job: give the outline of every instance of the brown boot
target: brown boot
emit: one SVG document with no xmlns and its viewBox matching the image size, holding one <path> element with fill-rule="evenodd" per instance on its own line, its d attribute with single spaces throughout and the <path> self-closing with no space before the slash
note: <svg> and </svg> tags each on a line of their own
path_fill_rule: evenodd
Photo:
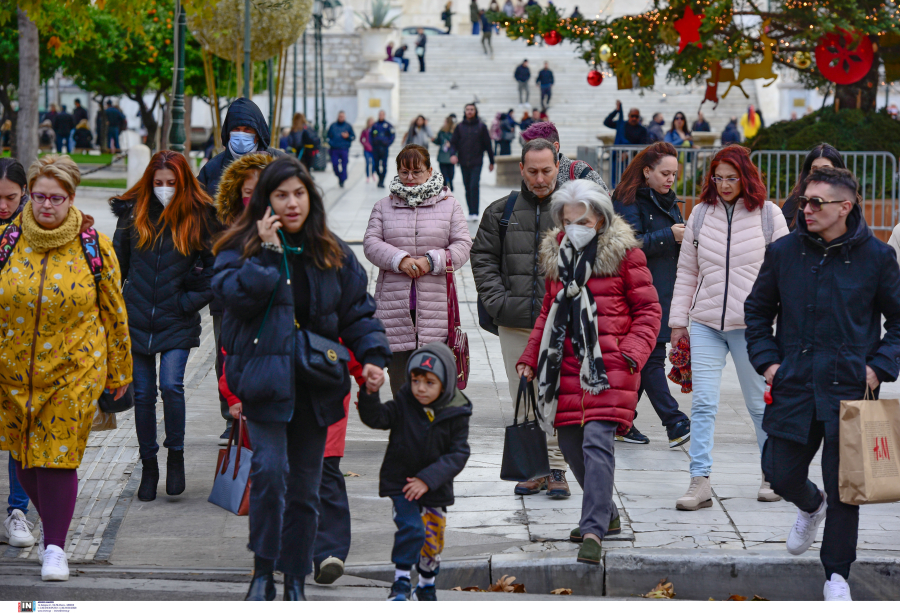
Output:
<svg viewBox="0 0 900 613">
<path fill-rule="evenodd" d="M 518 483 L 514 491 L 515 495 L 530 495 L 539 493 L 542 490 L 547 489 L 548 477 L 537 477 L 527 481 Z"/>
<path fill-rule="evenodd" d="M 547 495 L 555 499 L 562 499 L 570 496 L 570 492 L 565 475 L 565 471 L 561 470 L 551 470 L 551 474 L 548 479 L 547 491 Z"/>
</svg>

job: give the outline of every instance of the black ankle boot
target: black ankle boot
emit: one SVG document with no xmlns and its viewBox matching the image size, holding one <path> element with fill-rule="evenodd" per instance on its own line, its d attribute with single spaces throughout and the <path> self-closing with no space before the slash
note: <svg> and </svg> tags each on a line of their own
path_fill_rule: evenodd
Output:
<svg viewBox="0 0 900 613">
<path fill-rule="evenodd" d="M 284 592 L 283 601 L 306 601 L 305 594 L 305 579 L 303 576 L 284 574 Z"/>
<path fill-rule="evenodd" d="M 185 489 L 184 454 L 184 450 L 173 450 L 169 449 L 167 457 L 166 494 L 172 496 L 181 494 Z"/>
<path fill-rule="evenodd" d="M 159 480 L 159 469 L 157 459 L 156 457 L 142 460 L 142 474 L 141 481 L 138 492 L 138 498 L 142 501 L 151 501 L 155 499 Z"/>
<path fill-rule="evenodd" d="M 276 597 L 276 590 L 274 580 L 273 572 L 261 572 L 259 573 L 254 573 L 248 592 L 244 600 L 247 601 L 273 601 Z"/>
</svg>

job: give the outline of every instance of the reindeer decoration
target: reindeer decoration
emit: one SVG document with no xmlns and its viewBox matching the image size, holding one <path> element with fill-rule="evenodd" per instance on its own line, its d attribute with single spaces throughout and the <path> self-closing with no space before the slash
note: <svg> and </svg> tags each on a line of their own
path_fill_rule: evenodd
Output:
<svg viewBox="0 0 900 613">
<path fill-rule="evenodd" d="M 762 87 L 767 87 L 774 83 L 778 76 L 773 70 L 773 48 L 776 42 L 766 35 L 770 20 L 765 20 L 760 31 L 760 40 L 762 44 L 764 57 L 760 63 L 745 63 L 741 60 L 738 74 L 735 79 L 732 68 L 729 87 L 722 95 L 723 99 L 727 96 L 732 87 L 738 87 L 747 99 L 749 96 L 742 86 L 742 82 L 749 79 L 772 79 Z M 726 73 L 727 69 L 722 69 L 719 74 L 719 81 L 728 81 Z"/>
</svg>

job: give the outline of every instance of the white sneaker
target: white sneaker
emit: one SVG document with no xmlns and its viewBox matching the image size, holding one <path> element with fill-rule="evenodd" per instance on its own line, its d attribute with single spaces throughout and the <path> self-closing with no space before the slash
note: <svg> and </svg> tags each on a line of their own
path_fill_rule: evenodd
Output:
<svg viewBox="0 0 900 613">
<path fill-rule="evenodd" d="M 826 496 L 824 492 L 820 490 L 823 499 L 820 508 L 812 514 L 807 513 L 799 509 L 798 510 L 797 518 L 786 541 L 786 545 L 788 552 L 794 555 L 799 555 L 807 551 L 814 542 L 816 538 L 819 526 L 825 518 L 826 512 Z"/>
<path fill-rule="evenodd" d="M 40 538 L 38 543 L 38 547 L 37 556 L 40 563 L 43 564 L 45 552 L 45 545 L 43 524 L 42 521 L 39 523 L 40 533 Z"/>
<path fill-rule="evenodd" d="M 825 582 L 823 593 L 825 601 L 852 601 L 849 585 L 843 577 L 837 573 L 833 573 L 830 580 Z"/>
<path fill-rule="evenodd" d="M 56 545 L 49 545 L 44 551 L 41 574 L 43 581 L 67 581 L 69 578 L 69 570 L 65 552 Z"/>
<path fill-rule="evenodd" d="M 467 220 L 470 221 L 479 221 L 480 218 L 479 215 L 475 214 L 470 214 L 467 216 Z"/>
<path fill-rule="evenodd" d="M 6 537 L 3 541 L 14 547 L 29 547 L 35 544 L 35 539 L 31 532 L 34 528 L 34 524 L 26 519 L 25 513 L 18 509 L 14 509 L 3 524 L 6 532 Z"/>
</svg>

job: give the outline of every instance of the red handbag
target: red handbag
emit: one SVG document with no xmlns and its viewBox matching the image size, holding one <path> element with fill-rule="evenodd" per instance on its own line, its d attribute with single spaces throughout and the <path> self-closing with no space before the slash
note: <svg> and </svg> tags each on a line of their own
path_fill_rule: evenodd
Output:
<svg viewBox="0 0 900 613">
<path fill-rule="evenodd" d="M 462 390 L 466 388 L 470 370 L 469 349 L 467 334 L 461 330 L 460 312 L 458 298 L 454 278 L 454 269 L 450 250 L 445 250 L 446 258 L 448 317 L 448 338 L 447 343 L 453 352 L 457 367 L 457 387 Z"/>
</svg>

